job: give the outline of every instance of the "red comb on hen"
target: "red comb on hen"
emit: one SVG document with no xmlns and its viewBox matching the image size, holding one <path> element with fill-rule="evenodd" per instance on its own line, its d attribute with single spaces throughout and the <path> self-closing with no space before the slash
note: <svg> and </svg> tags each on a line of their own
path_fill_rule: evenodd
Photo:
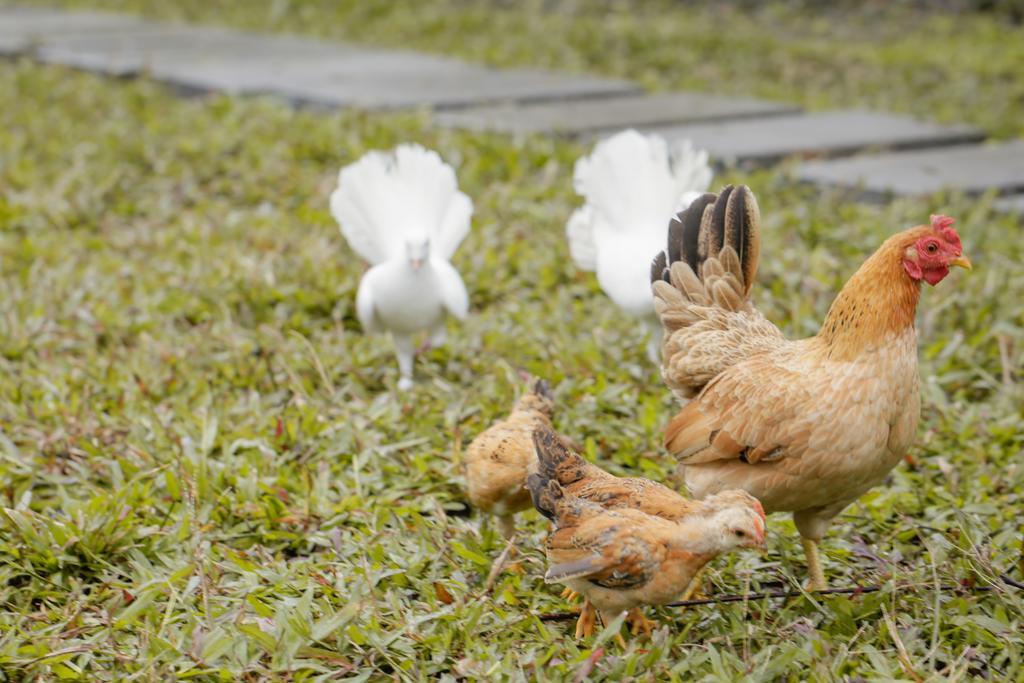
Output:
<svg viewBox="0 0 1024 683">
<path fill-rule="evenodd" d="M 957 247 L 961 247 L 961 240 L 956 230 L 952 227 L 955 222 L 954 218 L 944 215 L 938 214 L 934 214 L 930 217 L 932 229 L 944 237 L 947 242 Z"/>
</svg>

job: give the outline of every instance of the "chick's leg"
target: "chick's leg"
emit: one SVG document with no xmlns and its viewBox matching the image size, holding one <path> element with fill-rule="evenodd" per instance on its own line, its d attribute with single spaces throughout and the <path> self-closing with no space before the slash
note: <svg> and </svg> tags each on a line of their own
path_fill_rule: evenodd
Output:
<svg viewBox="0 0 1024 683">
<path fill-rule="evenodd" d="M 640 607 L 631 609 L 627 616 L 627 620 L 630 625 L 630 631 L 632 635 L 638 635 L 642 633 L 649 636 L 652 632 L 658 626 L 658 622 L 647 618 Z"/>
<path fill-rule="evenodd" d="M 601 613 L 602 623 L 607 627 L 615 618 L 618 614 L 613 614 Z M 627 649 L 627 645 L 625 640 L 621 634 L 621 632 L 617 632 L 614 637 L 615 641 L 623 650 Z"/>
<path fill-rule="evenodd" d="M 823 570 L 817 541 L 804 537 L 801 539 L 807 561 L 809 577 L 809 581 L 807 585 L 808 590 L 813 591 L 822 591 L 827 589 L 827 582 Z"/>
<path fill-rule="evenodd" d="M 512 541 L 516 533 L 515 520 L 513 515 L 503 515 L 498 518 L 498 524 L 500 532 L 506 541 Z M 517 553 L 517 549 L 515 545 L 510 545 L 508 548 L 507 558 L 515 557 Z"/>
<path fill-rule="evenodd" d="M 397 386 L 401 390 L 407 390 L 413 387 L 413 371 L 414 349 L 413 341 L 410 337 L 394 335 L 394 342 L 396 355 L 399 366 L 400 378 Z"/>
<path fill-rule="evenodd" d="M 596 625 L 596 611 L 589 601 L 585 600 L 582 606 L 580 614 L 576 625 L 575 636 L 578 640 L 592 636 Z"/>
<path fill-rule="evenodd" d="M 706 570 L 706 566 L 700 568 L 691 580 L 680 598 L 680 601 L 687 601 L 693 599 L 698 592 L 702 585 Z"/>
<path fill-rule="evenodd" d="M 515 535 L 516 531 L 514 517 L 511 515 L 503 515 L 498 517 L 498 526 L 501 534 L 506 540 L 510 540 Z"/>
</svg>

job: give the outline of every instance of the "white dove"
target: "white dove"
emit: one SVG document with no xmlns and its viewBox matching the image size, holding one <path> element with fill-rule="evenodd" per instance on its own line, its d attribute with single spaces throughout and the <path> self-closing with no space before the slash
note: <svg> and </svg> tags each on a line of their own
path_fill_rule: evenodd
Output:
<svg viewBox="0 0 1024 683">
<path fill-rule="evenodd" d="M 600 286 L 618 307 L 645 322 L 651 332 L 646 352 L 653 363 L 658 361 L 662 329 L 654 310 L 650 281 L 650 264 L 666 241 L 671 218 L 704 192 L 710 185 L 713 174 L 704 151 L 695 150 L 690 140 L 682 139 L 669 143 L 659 135 L 644 135 L 630 128 L 598 143 L 591 154 L 577 160 L 574 172 L 574 188 L 586 203 L 572 214 L 566 228 L 572 259 L 584 271 L 595 271 Z"/>
<path fill-rule="evenodd" d="M 340 170 L 338 184 L 330 199 L 331 211 L 350 247 L 372 265 L 360 282 L 356 299 L 356 314 L 367 333 L 390 332 L 393 338 L 400 372 L 399 389 L 409 389 L 413 383 L 414 334 L 429 331 L 431 345 L 444 343 L 446 314 L 463 320 L 468 310 L 468 294 L 459 272 L 448 262 L 470 229 L 473 202 L 459 190 L 454 170 L 435 152 L 414 144 L 402 144 L 391 153 L 372 151 Z"/>
</svg>

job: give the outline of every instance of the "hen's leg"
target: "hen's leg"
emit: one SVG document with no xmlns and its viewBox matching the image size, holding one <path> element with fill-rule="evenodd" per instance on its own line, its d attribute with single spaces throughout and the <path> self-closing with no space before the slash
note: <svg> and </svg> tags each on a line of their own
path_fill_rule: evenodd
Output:
<svg viewBox="0 0 1024 683">
<path fill-rule="evenodd" d="M 802 536 L 802 543 L 807 561 L 809 577 L 809 581 L 807 585 L 808 590 L 813 591 L 822 591 L 827 589 L 827 582 L 823 570 L 817 541 Z"/>
<path fill-rule="evenodd" d="M 576 639 L 588 638 L 593 635 L 596 623 L 596 611 L 589 601 L 585 600 L 581 609 L 580 615 L 577 621 L 575 633 Z"/>
<path fill-rule="evenodd" d="M 649 636 L 658 625 L 659 622 L 646 618 L 641 607 L 636 607 L 631 610 L 627 616 L 627 620 L 630 624 L 631 635 L 639 635 L 641 632 Z"/>
<path fill-rule="evenodd" d="M 413 370 L 414 346 L 411 338 L 406 336 L 401 336 L 395 335 L 394 340 L 396 355 L 399 364 L 400 378 L 397 386 L 401 390 L 409 390 L 413 385 Z"/>
</svg>

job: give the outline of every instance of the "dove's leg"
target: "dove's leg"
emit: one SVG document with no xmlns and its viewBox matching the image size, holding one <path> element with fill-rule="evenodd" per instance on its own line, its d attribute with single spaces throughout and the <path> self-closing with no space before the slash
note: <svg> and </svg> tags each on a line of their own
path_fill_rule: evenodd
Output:
<svg viewBox="0 0 1024 683">
<path fill-rule="evenodd" d="M 446 343 L 447 333 L 445 321 L 443 318 L 436 326 L 432 328 L 429 338 L 429 344 L 431 348 L 437 348 L 444 345 Z"/>
<path fill-rule="evenodd" d="M 414 347 L 411 337 L 394 335 L 394 341 L 400 374 L 398 385 L 399 390 L 409 390 L 413 385 L 413 371 Z"/>
<path fill-rule="evenodd" d="M 656 319 L 646 321 L 649 332 L 649 337 L 647 345 L 647 354 L 650 361 L 656 365 L 660 363 L 661 359 L 661 347 L 663 335 L 663 329 L 660 320 Z"/>
</svg>

